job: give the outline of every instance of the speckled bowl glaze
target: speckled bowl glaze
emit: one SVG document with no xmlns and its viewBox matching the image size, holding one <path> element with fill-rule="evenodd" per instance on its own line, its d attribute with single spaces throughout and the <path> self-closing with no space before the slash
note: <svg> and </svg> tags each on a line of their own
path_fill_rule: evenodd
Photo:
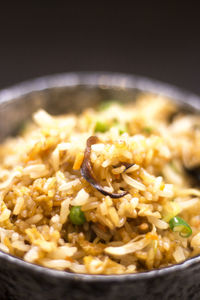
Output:
<svg viewBox="0 0 200 300">
<path fill-rule="evenodd" d="M 89 300 L 98 299 L 110 300 L 127 299 L 183 299 L 200 299 L 200 257 L 196 257 L 188 260 L 181 264 L 162 269 L 136 274 L 107 276 L 101 275 L 83 275 L 53 270 L 45 268 L 25 262 L 20 259 L 4 253 L 0 251 L 0 299 L 35 300 L 85 299 Z M 132 101 L 140 92 L 147 92 L 164 95 L 181 104 L 195 111 L 200 110 L 200 97 L 166 84 L 140 77 L 129 75 L 110 73 L 69 73 L 45 77 L 22 83 L 7 89 L 1 90 L 0 95 L 0 139 L 3 140 L 6 136 L 16 134 L 19 129 L 26 120 L 30 118 L 32 113 L 39 108 L 43 108 L 53 114 L 65 113 L 71 111 L 79 111 L 85 107 L 89 106 L 93 106 L 106 99 L 118 99 L 124 101 Z"/>
</svg>

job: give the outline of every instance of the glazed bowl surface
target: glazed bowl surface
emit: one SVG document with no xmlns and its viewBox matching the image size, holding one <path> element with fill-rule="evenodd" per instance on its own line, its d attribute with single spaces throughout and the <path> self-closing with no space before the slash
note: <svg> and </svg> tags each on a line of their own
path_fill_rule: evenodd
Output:
<svg viewBox="0 0 200 300">
<path fill-rule="evenodd" d="M 189 259 L 181 264 L 158 270 L 135 274 L 121 275 L 82 275 L 48 269 L 40 266 L 31 264 L 5 253 L 0 252 L 0 299 L 21 299 L 38 300 L 43 299 L 47 300 L 62 299 L 116 299 L 177 299 L 200 299 L 200 257 Z M 149 93 L 165 96 L 193 111 L 200 111 L 200 97 L 178 88 L 142 77 L 115 73 L 100 73 L 75 73 L 59 74 L 40 78 L 22 83 L 4 90 L 0 92 L 0 141 L 11 135 L 16 135 L 23 124 L 31 118 L 32 113 L 38 109 L 43 108 L 52 114 L 57 114 L 71 112 L 79 112 L 86 107 L 98 105 L 102 100 L 115 99 L 126 102 L 132 101 L 141 93 Z"/>
</svg>

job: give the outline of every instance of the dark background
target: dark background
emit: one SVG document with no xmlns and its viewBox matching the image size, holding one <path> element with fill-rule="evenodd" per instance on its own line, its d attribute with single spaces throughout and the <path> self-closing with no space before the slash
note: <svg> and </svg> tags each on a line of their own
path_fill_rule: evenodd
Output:
<svg viewBox="0 0 200 300">
<path fill-rule="evenodd" d="M 197 1 L 138 1 L 109 1 L 105 2 L 99 1 L 88 2 L 84 1 L 52 1 L 28 1 L 24 2 L 12 1 L 1 4 L 0 11 L 0 88 L 5 87 L 24 80 L 43 75 L 61 72 L 88 70 L 115 71 L 133 73 L 154 78 L 180 86 L 200 94 L 200 12 Z"/>
</svg>

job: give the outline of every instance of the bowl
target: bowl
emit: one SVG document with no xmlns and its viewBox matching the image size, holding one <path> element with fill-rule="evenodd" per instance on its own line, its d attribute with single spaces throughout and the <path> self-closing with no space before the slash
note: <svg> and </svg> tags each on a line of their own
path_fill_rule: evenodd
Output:
<svg viewBox="0 0 200 300">
<path fill-rule="evenodd" d="M 124 275 L 84 275 L 54 270 L 32 264 L 0 251 L 0 299 L 36 300 L 73 299 L 89 300 L 96 299 L 148 299 L 200 299 L 200 256 L 192 258 L 180 264 L 156 270 L 141 273 Z M 16 134 L 27 119 L 31 117 L 32 113 L 39 108 L 43 108 L 53 114 L 74 111 L 79 111 L 88 106 L 94 106 L 106 99 L 118 99 L 124 101 L 131 101 L 140 93 L 146 92 L 163 95 L 184 106 L 198 112 L 200 108 L 200 97 L 173 86 L 149 79 L 130 75 L 111 73 L 68 73 L 44 77 L 22 83 L 4 90 L 0 91 L 0 137 L 1 141 L 7 136 Z"/>
</svg>

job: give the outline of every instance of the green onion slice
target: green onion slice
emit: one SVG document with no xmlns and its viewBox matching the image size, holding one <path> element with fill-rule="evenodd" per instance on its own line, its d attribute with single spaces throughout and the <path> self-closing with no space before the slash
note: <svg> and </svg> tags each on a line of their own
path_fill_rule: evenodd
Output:
<svg viewBox="0 0 200 300">
<path fill-rule="evenodd" d="M 127 129 L 125 125 L 118 123 L 119 124 L 114 124 L 116 125 L 112 126 L 117 128 L 120 135 L 124 134 L 123 133 L 127 132 Z"/>
<path fill-rule="evenodd" d="M 95 133 L 99 132 L 103 133 L 109 130 L 109 125 L 107 123 L 99 121 L 97 121 L 95 127 L 94 131 Z"/>
<path fill-rule="evenodd" d="M 118 126 L 118 130 L 120 135 L 121 135 L 126 132 L 127 132 L 127 131 L 126 127 L 122 125 L 123 126 Z"/>
<path fill-rule="evenodd" d="M 116 127 L 117 128 L 120 135 L 121 135 L 126 132 L 127 132 L 127 126 L 125 124 L 121 124 L 118 119 L 114 118 L 113 121 L 112 127 Z"/>
<path fill-rule="evenodd" d="M 70 211 L 69 217 L 71 222 L 72 222 L 72 224 L 76 225 L 80 225 L 84 224 L 86 220 L 85 218 L 84 211 L 83 213 L 80 206 L 73 206 Z"/>
<path fill-rule="evenodd" d="M 94 131 L 95 133 L 99 132 L 104 133 L 108 131 L 111 127 L 116 127 L 118 130 L 120 135 L 126 132 L 127 132 L 127 128 L 125 124 L 120 124 L 120 122 L 116 119 L 115 119 L 108 121 L 104 121 L 98 120 L 95 125 Z"/>
<path fill-rule="evenodd" d="M 175 232 L 179 232 L 179 234 L 180 236 L 185 238 L 189 237 L 192 233 L 192 230 L 190 226 L 181 218 L 177 216 L 172 218 L 171 218 L 169 222 L 169 225 L 171 229 Z"/>
</svg>

